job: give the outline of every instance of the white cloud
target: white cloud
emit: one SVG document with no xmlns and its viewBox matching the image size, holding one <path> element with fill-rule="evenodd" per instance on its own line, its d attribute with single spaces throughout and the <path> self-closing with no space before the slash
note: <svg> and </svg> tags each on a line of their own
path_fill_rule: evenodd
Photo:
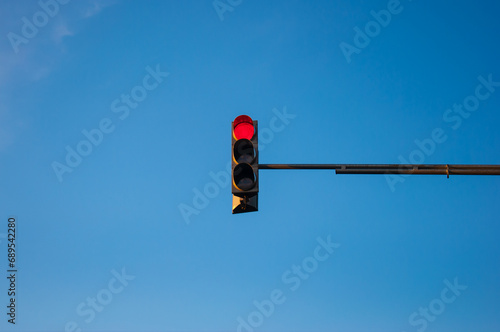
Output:
<svg viewBox="0 0 500 332">
<path fill-rule="evenodd" d="M 86 8 L 86 9 L 83 15 L 83 18 L 89 18 L 98 14 L 105 8 L 116 4 L 118 2 L 114 1 L 109 1 L 95 0 L 91 2 L 90 7 Z"/>
<path fill-rule="evenodd" d="M 70 30 L 67 24 L 62 22 L 58 22 L 55 26 L 52 32 L 52 37 L 54 41 L 58 44 L 62 43 L 63 38 L 67 36 L 73 36 L 74 32 Z"/>
<path fill-rule="evenodd" d="M 26 83 L 39 81 L 49 76 L 61 57 L 65 55 L 65 38 L 73 36 L 81 29 L 77 22 L 97 15 L 105 8 L 117 4 L 118 1 L 91 0 L 87 2 L 72 2 L 66 6 L 61 6 L 60 13 L 43 28 L 48 30 L 48 34 L 41 33 L 34 38 L 29 39 L 29 43 L 20 45 L 20 52 L 15 53 L 10 45 L 6 47 L 0 47 L 0 152 L 15 144 L 16 138 L 24 131 L 29 130 L 30 125 L 26 118 L 22 119 L 12 109 L 11 91 L 15 91 Z M 28 16 L 39 7 L 29 8 L 19 11 L 19 18 L 12 20 L 11 30 L 19 33 L 21 15 Z M 70 4 L 74 4 L 73 8 Z"/>
<path fill-rule="evenodd" d="M 4 151 L 8 147 L 13 144 L 14 140 L 14 136 L 13 129 L 11 125 L 11 121 L 9 121 L 9 113 L 3 102 L 0 101 L 0 151 Z"/>
</svg>

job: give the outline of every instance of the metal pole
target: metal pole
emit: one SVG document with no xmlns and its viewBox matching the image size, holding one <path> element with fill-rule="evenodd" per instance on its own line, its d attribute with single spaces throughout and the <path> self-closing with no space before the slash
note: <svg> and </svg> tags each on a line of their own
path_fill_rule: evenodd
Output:
<svg viewBox="0 0 500 332">
<path fill-rule="evenodd" d="M 452 175 L 500 175 L 500 165 L 458 165 L 436 164 L 349 164 L 259 164 L 259 169 L 307 169 L 311 170 L 324 169 L 335 170 L 336 174 L 398 174 L 421 175 Z"/>
</svg>

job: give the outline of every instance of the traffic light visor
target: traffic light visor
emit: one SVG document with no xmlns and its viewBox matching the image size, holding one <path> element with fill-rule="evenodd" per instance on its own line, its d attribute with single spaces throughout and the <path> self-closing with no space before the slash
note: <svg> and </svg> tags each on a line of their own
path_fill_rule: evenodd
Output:
<svg viewBox="0 0 500 332">
<path fill-rule="evenodd" d="M 233 123 L 233 131 L 234 135 L 237 140 L 242 139 L 246 139 L 250 140 L 253 138 L 255 129 L 253 123 L 253 121 L 249 116 L 245 115 L 241 115 L 236 118 L 235 119 Z"/>
</svg>

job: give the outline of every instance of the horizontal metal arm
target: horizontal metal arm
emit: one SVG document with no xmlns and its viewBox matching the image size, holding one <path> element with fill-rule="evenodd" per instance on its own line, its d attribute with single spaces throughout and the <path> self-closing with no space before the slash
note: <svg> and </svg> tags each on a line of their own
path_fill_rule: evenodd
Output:
<svg viewBox="0 0 500 332">
<path fill-rule="evenodd" d="M 401 174 L 426 175 L 500 175 L 500 165 L 466 165 L 424 164 L 420 165 L 416 164 L 259 164 L 259 169 L 306 169 L 310 170 L 317 169 L 326 169 L 335 170 L 336 174 Z"/>
</svg>

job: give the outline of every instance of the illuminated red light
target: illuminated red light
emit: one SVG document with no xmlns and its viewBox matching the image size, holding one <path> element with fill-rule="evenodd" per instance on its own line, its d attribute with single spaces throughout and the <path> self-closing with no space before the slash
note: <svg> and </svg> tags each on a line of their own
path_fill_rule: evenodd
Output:
<svg viewBox="0 0 500 332">
<path fill-rule="evenodd" d="M 245 115 L 239 115 L 234 121 L 234 135 L 237 140 L 242 139 L 246 139 L 251 140 L 254 135 L 254 131 L 255 131 L 253 123 L 253 121 L 249 116 Z"/>
</svg>

